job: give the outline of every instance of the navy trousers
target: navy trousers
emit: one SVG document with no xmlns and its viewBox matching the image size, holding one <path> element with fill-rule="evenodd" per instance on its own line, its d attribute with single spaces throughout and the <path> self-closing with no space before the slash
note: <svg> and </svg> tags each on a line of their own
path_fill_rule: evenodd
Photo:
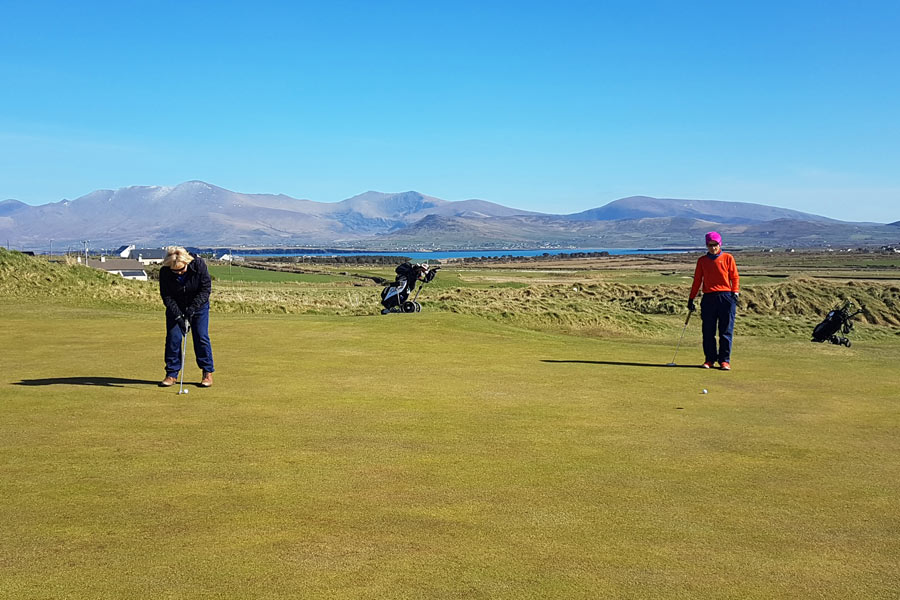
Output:
<svg viewBox="0 0 900 600">
<path fill-rule="evenodd" d="M 703 344 L 705 362 L 712 363 L 730 362 L 736 307 L 736 301 L 732 292 L 714 292 L 703 295 L 700 303 L 701 313 Z M 717 346 L 717 331 L 718 333 L 718 349 Z"/>
<path fill-rule="evenodd" d="M 203 371 L 213 373 L 214 367 L 211 344 L 208 332 L 209 318 L 209 304 L 205 304 L 190 320 L 192 339 L 197 366 Z M 183 334 L 174 316 L 167 309 L 166 314 L 166 324 L 167 330 L 165 350 L 165 367 L 167 376 L 176 377 L 181 368 L 182 361 L 181 350 L 181 345 L 183 338 Z"/>
</svg>

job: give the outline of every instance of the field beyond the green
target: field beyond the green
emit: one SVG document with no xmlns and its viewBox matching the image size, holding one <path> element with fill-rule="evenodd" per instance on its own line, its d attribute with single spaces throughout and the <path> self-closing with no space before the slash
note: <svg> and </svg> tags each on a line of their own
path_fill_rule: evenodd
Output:
<svg viewBox="0 0 900 600">
<path fill-rule="evenodd" d="M 464 314 L 433 311 L 409 315 L 367 316 L 213 314 L 210 328 L 217 370 L 212 389 L 197 388 L 200 374 L 189 352 L 188 395 L 155 386 L 163 376 L 163 312 L 6 301 L 0 303 L 0 599 L 103 598 L 734 598 L 896 598 L 900 584 L 900 415 L 897 336 L 858 340 L 849 348 L 809 343 L 808 337 L 750 337 L 737 326 L 732 372 L 701 370 L 699 318 L 690 322 L 674 368 L 669 366 L 683 322 L 680 316 L 658 317 L 666 330 L 649 336 L 581 336 L 532 330 Z"/>
</svg>

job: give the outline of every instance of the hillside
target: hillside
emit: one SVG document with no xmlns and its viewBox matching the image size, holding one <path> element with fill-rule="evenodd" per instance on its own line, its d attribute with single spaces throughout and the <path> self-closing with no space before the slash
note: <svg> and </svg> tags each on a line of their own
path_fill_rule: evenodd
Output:
<svg viewBox="0 0 900 600">
<path fill-rule="evenodd" d="M 529 247 L 560 245 L 580 247 L 696 247 L 705 231 L 721 230 L 730 246 L 777 246 L 806 247 L 898 244 L 899 227 L 874 223 L 849 223 L 811 214 L 752 203 L 631 197 L 611 202 L 605 206 L 570 215 L 553 215 L 520 210 L 477 199 L 450 202 L 413 191 L 392 194 L 370 191 L 339 202 L 325 203 L 279 195 L 237 193 L 196 180 L 173 187 L 141 186 L 92 192 L 75 200 L 32 206 L 13 200 L 0 201 L 0 236 L 14 247 L 46 252 L 52 239 L 56 248 L 79 247 L 85 239 L 91 248 L 112 248 L 131 243 L 149 247 L 176 244 L 195 246 L 323 246 L 380 250 L 400 245 L 447 249 Z"/>
<path fill-rule="evenodd" d="M 643 196 L 635 196 L 614 201 L 604 206 L 570 215 L 566 218 L 574 220 L 632 220 L 646 218 L 682 218 L 726 224 L 763 222 L 784 219 L 815 222 L 838 223 L 839 221 L 820 216 L 793 210 L 745 202 L 729 202 L 706 200 L 672 199 L 661 199 Z"/>
<path fill-rule="evenodd" d="M 369 192 L 335 203 L 296 199 L 283 195 L 237 193 L 199 181 L 189 181 L 174 187 L 142 186 L 96 191 L 76 199 L 30 207 L 13 199 L 0 203 L 0 235 L 24 249 L 45 247 L 52 238 L 58 247 L 80 244 L 85 238 L 95 247 L 116 247 L 125 243 L 154 246 L 176 243 L 195 246 L 336 244 L 368 238 L 407 226 L 430 214 L 450 217 L 464 215 L 486 218 L 529 213 L 479 200 L 450 202 L 413 192 L 390 194 Z"/>
<path fill-rule="evenodd" d="M 403 246 L 429 246 L 433 244 L 444 247 L 470 246 L 484 248 L 503 248 L 513 244 L 531 247 L 554 244 L 583 248 L 692 248 L 701 246 L 705 231 L 721 231 L 729 247 L 854 247 L 868 245 L 897 244 L 900 236 L 896 228 L 886 225 L 820 220 L 809 221 L 785 218 L 765 221 L 723 223 L 687 217 L 654 217 L 607 220 L 570 219 L 564 216 L 522 216 L 500 217 L 487 220 L 462 216 L 440 221 L 424 220 L 380 237 L 379 242 Z"/>
</svg>

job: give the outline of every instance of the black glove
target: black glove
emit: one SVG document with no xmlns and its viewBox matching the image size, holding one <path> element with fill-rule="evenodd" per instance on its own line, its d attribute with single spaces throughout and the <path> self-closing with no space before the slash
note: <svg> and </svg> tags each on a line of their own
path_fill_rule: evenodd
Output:
<svg viewBox="0 0 900 600">
<path fill-rule="evenodd" d="M 177 318 L 176 321 L 183 334 L 187 333 L 190 327 L 189 323 L 185 316 L 183 315 Z"/>
<path fill-rule="evenodd" d="M 694 312 L 696 309 L 695 303 L 693 298 L 692 298 L 688 300 L 687 307 L 690 312 Z"/>
</svg>

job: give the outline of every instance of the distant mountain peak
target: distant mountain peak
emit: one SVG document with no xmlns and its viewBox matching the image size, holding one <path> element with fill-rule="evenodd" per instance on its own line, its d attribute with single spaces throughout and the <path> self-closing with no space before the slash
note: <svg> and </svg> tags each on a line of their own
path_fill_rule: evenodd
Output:
<svg viewBox="0 0 900 600">
<path fill-rule="evenodd" d="M 6 200 L 0 201 L 0 217 L 11 215 L 17 212 L 28 209 L 28 205 L 18 200 L 12 199 L 8 199 Z"/>
<path fill-rule="evenodd" d="M 177 185 L 176 188 L 181 187 L 197 187 L 214 188 L 218 187 L 210 184 L 201 180 L 189 180 Z M 220 187 L 216 189 L 221 189 Z"/>
<path fill-rule="evenodd" d="M 556 215 L 525 211 L 478 199 L 447 201 L 412 190 L 390 193 L 371 190 L 339 202 L 319 202 L 297 199 L 286 195 L 238 193 L 198 180 L 189 180 L 174 186 L 133 186 L 110 190 L 97 190 L 78 198 L 33 207 L 13 199 L 0 202 L 0 239 L 8 239 L 19 248 L 44 248 L 49 238 L 60 244 L 91 238 L 93 246 L 114 248 L 124 244 L 163 246 L 176 242 L 199 246 L 242 245 L 273 246 L 350 243 L 377 246 L 382 240 L 450 247 L 501 247 L 505 244 L 544 246 L 548 243 L 562 243 L 576 247 L 661 247 L 693 245 L 712 227 L 727 234 L 730 247 L 753 244 L 803 246 L 852 243 L 896 244 L 899 221 L 890 226 L 868 223 L 846 223 L 814 215 L 759 204 L 633 196 L 573 215 Z"/>
</svg>

